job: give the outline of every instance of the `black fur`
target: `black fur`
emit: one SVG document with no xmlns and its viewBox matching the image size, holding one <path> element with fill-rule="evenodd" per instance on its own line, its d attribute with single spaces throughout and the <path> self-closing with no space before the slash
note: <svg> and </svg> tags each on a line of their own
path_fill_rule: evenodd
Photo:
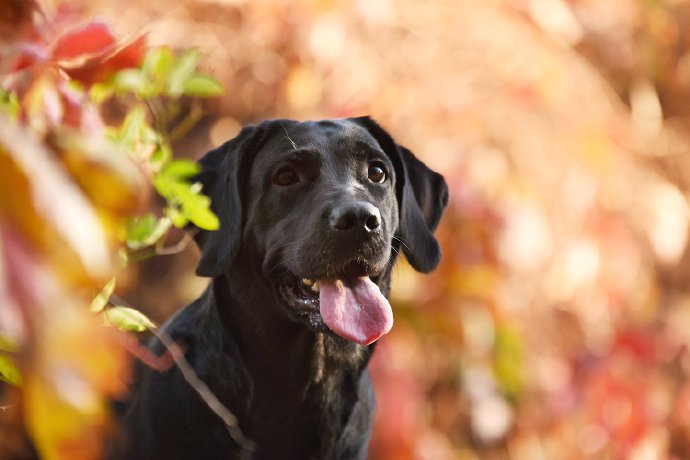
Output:
<svg viewBox="0 0 690 460">
<path fill-rule="evenodd" d="M 206 292 L 163 326 L 166 332 L 186 348 L 186 357 L 198 375 L 226 407 L 238 417 L 241 429 L 254 443 L 254 450 L 243 449 L 232 439 L 223 423 L 199 398 L 175 368 L 163 373 L 139 366 L 129 405 L 122 414 L 123 436 L 112 452 L 112 458 L 151 459 L 221 459 L 244 458 L 269 459 L 341 459 L 366 458 L 375 401 L 366 368 L 374 346 L 363 346 L 337 336 L 324 325 L 318 312 L 295 311 L 287 306 L 279 292 L 279 286 L 294 278 L 327 276 L 354 266 L 370 275 L 388 297 L 390 274 L 399 249 L 417 270 L 428 273 L 437 266 L 441 253 L 433 234 L 449 198 L 445 181 L 397 143 L 370 118 L 305 122 L 274 120 L 244 128 L 238 136 L 204 156 L 199 178 L 221 223 L 220 231 L 197 234 L 202 257 L 196 273 L 213 278 Z M 370 234 L 336 232 L 327 223 L 333 207 L 355 201 L 372 203 L 381 213 L 382 226 Z M 289 186 L 275 185 L 277 169 L 286 164 L 298 174 L 300 182 Z M 367 169 L 373 160 L 388 168 L 388 180 L 380 185 L 367 179 Z M 150 346 L 157 354 L 163 353 L 163 346 L 155 339 Z"/>
</svg>

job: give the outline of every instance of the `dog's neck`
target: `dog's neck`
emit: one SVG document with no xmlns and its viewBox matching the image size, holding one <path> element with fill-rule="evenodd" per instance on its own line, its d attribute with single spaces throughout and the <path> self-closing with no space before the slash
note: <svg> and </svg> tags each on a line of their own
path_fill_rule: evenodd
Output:
<svg viewBox="0 0 690 460">
<path fill-rule="evenodd" d="M 305 383 L 318 382 L 322 380 L 325 373 L 346 370 L 361 372 L 366 366 L 373 347 L 359 345 L 328 332 L 312 332 L 302 324 L 290 320 L 285 314 L 285 308 L 267 286 L 256 286 L 256 277 L 246 277 L 246 271 L 236 270 L 224 276 L 215 278 L 213 282 L 214 298 L 224 328 L 239 347 L 243 360 L 252 369 L 256 364 L 257 370 L 265 370 L 273 360 L 278 368 L 287 364 L 295 369 L 296 377 L 303 377 Z M 219 305 L 215 299 L 231 299 L 233 305 Z M 255 283 L 255 289 L 246 290 L 247 283 Z M 304 365 L 295 367 L 298 362 Z"/>
<path fill-rule="evenodd" d="M 373 350 L 372 346 L 362 346 L 325 332 L 312 332 L 303 325 L 290 321 L 281 309 L 285 308 L 266 285 L 248 291 L 245 283 L 256 282 L 256 277 L 249 277 L 245 266 L 243 270 L 232 270 L 225 276 L 215 278 L 213 282 L 213 299 L 226 336 L 236 347 L 248 371 L 252 396 L 244 421 L 250 436 L 260 436 L 270 432 L 275 438 L 271 443 L 291 442 L 324 445 L 335 442 L 342 434 L 342 429 L 357 404 L 370 404 L 371 401 L 358 401 L 371 398 L 367 376 L 363 375 Z M 253 420 L 262 420 L 262 434 L 252 430 Z M 320 408 L 322 413 L 307 419 L 303 414 L 314 414 L 314 408 Z M 219 304 L 216 299 L 229 299 L 230 305 Z"/>
</svg>

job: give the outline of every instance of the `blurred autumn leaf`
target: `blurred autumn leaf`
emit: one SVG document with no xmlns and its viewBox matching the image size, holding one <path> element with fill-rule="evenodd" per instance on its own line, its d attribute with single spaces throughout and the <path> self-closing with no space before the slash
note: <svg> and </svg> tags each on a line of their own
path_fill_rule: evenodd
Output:
<svg viewBox="0 0 690 460">
<path fill-rule="evenodd" d="M 114 291 L 116 283 L 116 278 L 114 277 L 107 282 L 103 288 L 93 299 L 91 303 L 90 310 L 96 313 L 101 311 L 107 306 L 112 295 Z"/>
<path fill-rule="evenodd" d="M 119 330 L 128 331 L 142 332 L 156 326 L 143 314 L 135 309 L 122 306 L 114 306 L 105 310 L 104 317 L 106 322 L 117 327 Z"/>
<path fill-rule="evenodd" d="M 151 38 L 170 45 L 198 47 L 213 65 L 215 77 L 233 89 L 219 98 L 214 117 L 183 142 L 188 151 L 198 153 L 231 137 L 243 123 L 271 117 L 317 118 L 372 114 L 401 142 L 448 178 L 452 202 L 438 232 L 445 255 L 440 269 L 423 279 L 401 265 L 392 280 L 397 325 L 376 351 L 374 367 L 379 407 L 371 454 L 375 459 L 428 458 L 690 458 L 690 421 L 680 413 L 687 409 L 690 261 L 688 246 L 690 71 L 690 1 L 462 0 L 453 2 L 264 0 L 231 2 L 181 1 L 172 12 L 167 2 L 123 0 L 136 13 L 116 20 L 120 28 L 133 33 L 145 27 Z M 158 319 L 193 297 L 192 257 L 184 254 L 173 262 L 148 266 L 156 275 L 132 290 Z M 121 7 L 95 1 L 92 11 L 120 18 Z"/>
<path fill-rule="evenodd" d="M 19 391 L 2 393 L 8 408 L 20 407 L 21 417 L 0 421 L 9 430 L 0 436 L 0 455 L 23 456 L 15 433 L 24 431 L 42 459 L 99 459 L 110 430 L 109 403 L 126 389 L 131 344 L 123 331 L 141 331 L 155 326 L 144 314 L 130 307 L 112 306 L 123 243 L 133 250 L 162 245 L 173 221 L 150 213 L 139 216 L 148 204 L 149 190 L 154 182 L 184 224 L 189 220 L 207 229 L 219 225 L 198 185 L 187 182 L 197 170 L 193 163 L 172 159 L 168 128 L 180 135 L 197 120 L 187 116 L 176 126 L 168 126 L 177 112 L 176 99 L 185 94 L 205 97 L 221 93 L 220 83 L 196 70 L 202 55 L 195 49 L 178 55 L 169 48 L 147 48 L 144 35 L 121 44 L 107 23 L 99 21 L 75 24 L 72 10 L 59 10 L 54 18 L 31 10 L 37 5 L 27 2 L 28 12 L 10 10 L 25 19 L 28 34 L 11 36 L 8 74 L 2 78 L 0 125 L 0 249 L 0 337 L 0 379 L 17 387 Z M 117 84 L 135 72 L 150 79 L 135 87 L 123 88 Z M 124 115 L 106 123 L 103 113 L 119 104 Z M 5 11 L 0 9 L 0 20 L 9 20 Z"/>
<path fill-rule="evenodd" d="M 22 380 L 20 372 L 12 358 L 12 354 L 16 353 L 17 347 L 9 340 L 5 339 L 0 335 L 0 380 L 2 380 L 13 385 L 20 385 Z"/>
<path fill-rule="evenodd" d="M 690 2 L 685 0 L 462 0 L 457 2 L 258 0 L 229 2 L 184 0 L 171 9 L 168 1 L 75 2 L 87 12 L 109 19 L 125 36 L 137 37 L 146 29 L 150 42 L 167 46 L 146 47 L 146 37 L 110 44 L 103 21 L 90 28 L 66 20 L 73 14 L 57 7 L 54 32 L 34 24 L 33 3 L 10 1 L 0 5 L 0 35 L 23 45 L 0 48 L 0 71 L 46 65 L 73 76 L 88 98 L 111 115 L 113 100 L 127 107 L 125 118 L 103 124 L 106 136 L 131 155 L 147 177 L 162 172 L 172 157 L 172 141 L 181 152 L 200 153 L 234 135 L 242 124 L 269 117 L 322 118 L 372 114 L 424 161 L 445 174 L 451 189 L 451 206 L 439 230 L 445 260 L 434 276 L 421 278 L 402 265 L 395 271 L 393 292 L 397 326 L 379 347 L 373 363 L 379 401 L 371 458 L 690 458 L 690 258 L 687 251 L 690 157 Z M 39 132 L 67 124 L 72 130 L 94 125 L 94 116 L 71 110 L 83 102 L 72 87 L 20 78 L 3 79 L 0 106 L 10 120 L 26 123 L 26 90 L 36 83 L 31 99 L 39 115 L 33 122 Z M 147 265 L 130 276 L 141 281 L 127 288 L 134 304 L 161 319 L 190 299 L 198 285 L 190 273 L 195 258 L 188 254 Z M 118 236 L 133 252 L 143 252 L 176 223 L 187 222 L 179 196 L 172 207 L 167 201 L 152 212 L 125 217 Z M 199 107 L 186 100 L 200 55 L 213 66 L 213 77 L 233 89 L 220 96 L 196 131 L 187 129 L 201 117 Z M 52 50 L 62 35 L 94 34 L 85 60 L 70 55 L 57 62 Z M 41 243 L 55 253 L 51 258 L 78 268 L 79 258 L 57 244 Z M 1 299 L 0 325 L 22 323 L 7 311 L 23 311 L 14 300 Z M 183 200 L 203 206 L 192 186 L 180 186 Z M 42 229 L 26 223 L 30 241 L 43 241 Z M 2 186 L 28 189 L 21 173 Z M 90 162 L 92 156 L 79 150 L 73 171 Z M 85 284 L 94 294 L 103 287 L 109 277 Z M 102 197 L 104 209 L 117 209 L 118 200 Z M 13 245 L 17 235 L 3 230 L 3 241 Z M 216 84 L 202 85 L 202 91 L 214 95 Z M 105 162 L 102 173 L 118 175 Z M 174 49 L 196 47 L 179 55 Z"/>
<path fill-rule="evenodd" d="M 83 307 L 87 302 L 79 292 L 85 287 L 98 282 L 114 270 L 113 250 L 116 240 L 116 212 L 133 212 L 139 205 L 134 193 L 127 208 L 111 209 L 108 221 L 101 218 L 97 200 L 78 185 L 61 164 L 58 155 L 36 140 L 34 135 L 0 117 L 2 136 L 0 140 L 0 162 L 6 199 L 0 201 L 2 252 L 2 303 L 16 318 L 23 318 L 23 324 L 2 324 L 2 331 L 23 351 L 21 365 L 23 372 L 21 389 L 27 427 L 37 448 L 44 458 L 96 458 L 105 435 L 106 417 L 105 401 L 123 390 L 122 378 L 126 361 L 114 333 L 105 330 Z M 130 176 L 123 180 L 110 182 L 110 187 L 124 192 L 131 183 Z M 70 400 L 68 395 L 75 392 L 87 400 Z M 84 432 L 93 432 L 88 443 L 81 442 Z M 83 339 L 89 339 L 88 353 L 83 348 Z M 81 171 L 85 173 L 96 172 L 93 167 Z M 53 202 L 59 196 L 59 206 Z"/>
</svg>

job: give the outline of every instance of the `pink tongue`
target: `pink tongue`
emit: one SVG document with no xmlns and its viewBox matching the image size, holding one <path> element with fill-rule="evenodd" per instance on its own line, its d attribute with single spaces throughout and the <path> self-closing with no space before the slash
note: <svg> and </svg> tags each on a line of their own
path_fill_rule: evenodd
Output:
<svg viewBox="0 0 690 460">
<path fill-rule="evenodd" d="M 319 280 L 320 300 L 320 313 L 325 323 L 332 331 L 345 338 L 363 345 L 368 345 L 389 332 L 393 324 L 393 318 L 391 306 L 378 287 L 366 276 L 352 279 L 328 281 Z"/>
</svg>

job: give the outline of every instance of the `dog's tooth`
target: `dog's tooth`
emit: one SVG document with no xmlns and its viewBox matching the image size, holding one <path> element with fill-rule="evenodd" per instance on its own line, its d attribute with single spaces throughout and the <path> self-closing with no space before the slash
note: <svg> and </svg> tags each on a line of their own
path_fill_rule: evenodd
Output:
<svg viewBox="0 0 690 460">
<path fill-rule="evenodd" d="M 314 281 L 312 279 L 306 278 L 304 278 L 301 280 L 302 284 L 303 284 L 308 287 L 312 287 L 314 285 Z"/>
<path fill-rule="evenodd" d="M 314 282 L 312 286 L 311 285 L 311 290 L 316 293 L 319 293 L 319 286 L 318 282 Z"/>
</svg>

